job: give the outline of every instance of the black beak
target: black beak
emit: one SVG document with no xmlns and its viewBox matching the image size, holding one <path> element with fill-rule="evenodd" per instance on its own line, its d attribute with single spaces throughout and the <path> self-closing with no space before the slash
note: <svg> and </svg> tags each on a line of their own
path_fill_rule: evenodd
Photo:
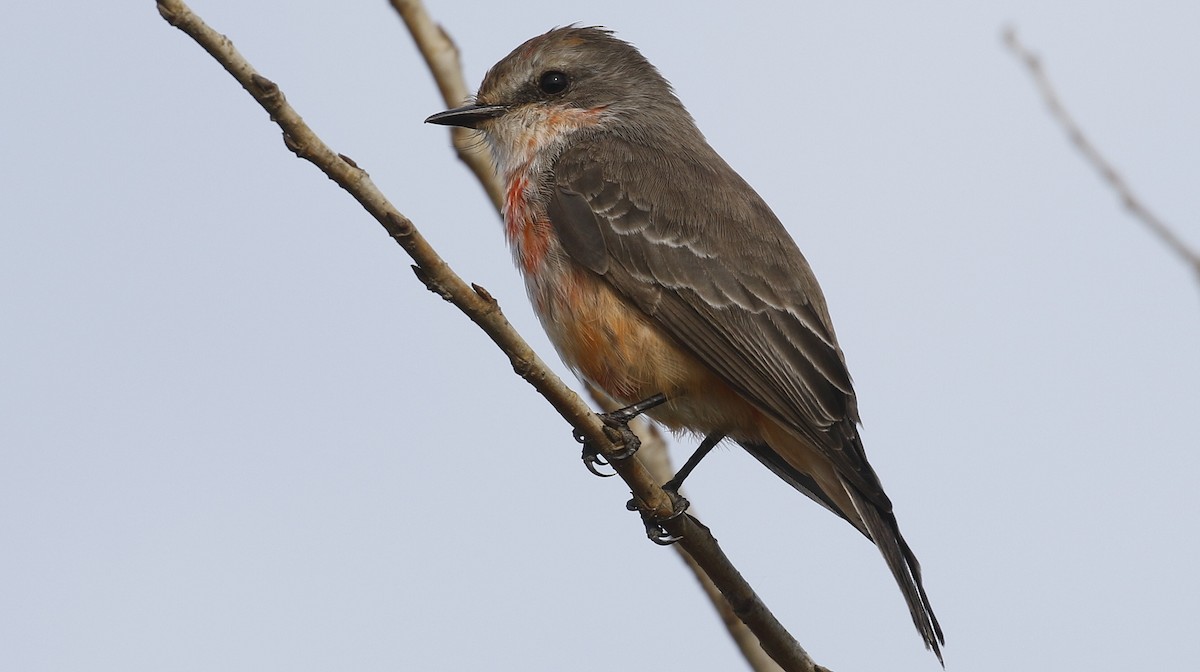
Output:
<svg viewBox="0 0 1200 672">
<path fill-rule="evenodd" d="M 497 117 L 505 113 L 508 108 L 502 105 L 468 105 L 437 113 L 427 118 L 425 122 L 439 125 L 458 126 L 466 128 L 475 129 L 480 122 Z"/>
</svg>

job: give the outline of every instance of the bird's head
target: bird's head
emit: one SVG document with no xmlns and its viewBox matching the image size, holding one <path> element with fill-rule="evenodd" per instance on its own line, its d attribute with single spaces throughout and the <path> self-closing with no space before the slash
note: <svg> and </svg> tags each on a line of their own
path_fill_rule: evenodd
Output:
<svg viewBox="0 0 1200 672">
<path fill-rule="evenodd" d="M 598 128 L 629 134 L 652 133 L 665 121 L 683 119 L 690 128 L 693 124 L 665 78 L 630 44 L 614 37 L 610 31 L 598 27 L 561 27 L 526 41 L 488 71 L 473 103 L 432 115 L 426 122 L 475 129 L 484 132 L 498 159 L 556 148 L 577 131 Z"/>
</svg>

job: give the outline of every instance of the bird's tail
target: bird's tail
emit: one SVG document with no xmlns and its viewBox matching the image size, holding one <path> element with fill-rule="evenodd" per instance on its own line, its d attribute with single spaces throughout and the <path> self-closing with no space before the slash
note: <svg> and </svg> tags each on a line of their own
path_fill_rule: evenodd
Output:
<svg viewBox="0 0 1200 672">
<path fill-rule="evenodd" d="M 774 473 L 803 493 L 852 524 L 876 544 L 900 588 L 909 609 L 911 617 L 927 648 L 932 650 L 944 667 L 941 647 L 944 643 L 944 637 L 923 586 L 919 562 L 900 532 L 895 516 L 890 510 L 884 511 L 831 471 L 821 477 L 815 478 L 794 467 L 778 452 L 765 443 L 742 441 L 741 445 Z"/>
<path fill-rule="evenodd" d="M 844 484 L 868 535 L 879 549 L 901 590 L 909 609 L 914 624 L 924 640 L 927 648 L 933 651 L 944 668 L 941 647 L 944 643 L 944 637 L 923 585 L 920 565 L 915 555 L 901 534 L 894 514 L 890 511 L 881 511 L 872 503 L 864 498 L 851 484 Z"/>
</svg>

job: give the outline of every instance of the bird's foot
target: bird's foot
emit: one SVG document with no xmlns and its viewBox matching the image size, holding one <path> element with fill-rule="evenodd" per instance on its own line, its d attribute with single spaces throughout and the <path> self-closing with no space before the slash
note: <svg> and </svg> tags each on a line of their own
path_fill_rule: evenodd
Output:
<svg viewBox="0 0 1200 672">
<path fill-rule="evenodd" d="M 685 514 L 690 505 L 687 499 L 681 496 L 675 491 L 665 490 L 672 503 L 672 513 L 664 517 L 660 517 L 651 510 L 643 506 L 636 497 L 629 500 L 625 507 L 631 511 L 637 511 L 641 517 L 646 530 L 647 537 L 656 544 L 663 546 L 671 545 L 681 540 L 681 536 L 674 535 L 667 531 L 664 524 L 676 519 Z"/>
<path fill-rule="evenodd" d="M 604 425 L 606 434 L 613 443 L 623 446 L 619 452 L 608 457 L 611 459 L 623 460 L 633 456 L 641 446 L 640 438 L 629 428 L 629 422 L 649 410 L 666 402 L 666 396 L 660 393 L 637 403 L 608 413 L 597 414 Z M 580 432 L 576 430 L 573 437 L 583 445 L 581 458 L 588 470 L 596 476 L 607 477 L 615 474 L 600 472 L 596 467 L 610 464 L 608 460 L 601 454 L 598 447 L 587 441 Z"/>
</svg>

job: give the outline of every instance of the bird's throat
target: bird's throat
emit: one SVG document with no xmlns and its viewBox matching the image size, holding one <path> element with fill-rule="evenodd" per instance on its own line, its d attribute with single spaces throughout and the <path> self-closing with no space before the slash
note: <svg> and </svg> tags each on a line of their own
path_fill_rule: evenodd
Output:
<svg viewBox="0 0 1200 672">
<path fill-rule="evenodd" d="M 505 176 L 505 201 L 503 213 L 506 238 L 518 267 L 526 276 L 535 275 L 541 272 L 551 243 L 552 228 L 543 208 L 535 206 L 536 191 L 531 192 L 531 184 L 537 184 L 523 169 Z"/>
</svg>

